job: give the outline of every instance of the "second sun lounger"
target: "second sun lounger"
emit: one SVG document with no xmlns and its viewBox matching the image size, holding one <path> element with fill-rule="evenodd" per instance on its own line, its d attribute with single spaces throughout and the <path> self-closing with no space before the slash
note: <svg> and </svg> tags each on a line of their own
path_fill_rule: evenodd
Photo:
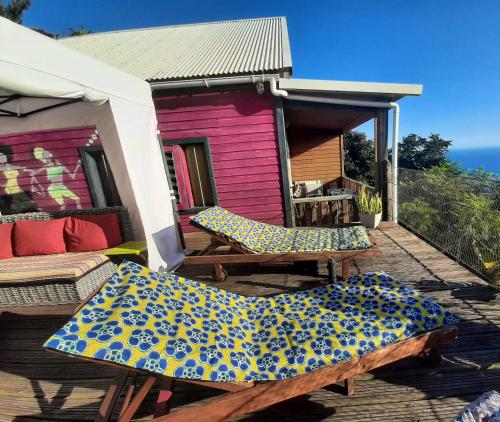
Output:
<svg viewBox="0 0 500 422">
<path fill-rule="evenodd" d="M 382 256 L 374 239 L 367 232 L 363 225 L 335 228 L 311 228 L 307 229 L 289 228 L 257 222 L 232 213 L 220 207 L 213 207 L 195 215 L 191 219 L 192 224 L 211 235 L 211 243 L 199 254 L 185 257 L 184 265 L 197 265 L 214 264 L 214 281 L 224 281 L 228 275 L 221 265 L 226 264 L 236 264 L 311 261 L 328 261 L 330 282 L 335 277 L 334 260 L 342 261 L 342 276 L 345 280 L 349 274 L 349 260 L 353 258 L 360 259 L 368 259 Z M 217 249 L 221 246 L 230 246 L 230 251 L 226 254 L 217 254 Z"/>
</svg>

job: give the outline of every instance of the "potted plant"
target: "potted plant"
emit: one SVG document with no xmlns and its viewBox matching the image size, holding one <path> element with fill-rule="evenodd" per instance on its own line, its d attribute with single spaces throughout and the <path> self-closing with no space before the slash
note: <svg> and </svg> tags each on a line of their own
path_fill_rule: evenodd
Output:
<svg viewBox="0 0 500 422">
<path fill-rule="evenodd" d="M 361 223 L 365 226 L 369 228 L 376 228 L 379 224 L 381 220 L 382 214 L 382 203 L 380 195 L 378 194 L 371 195 L 366 191 L 365 187 L 361 187 L 357 201 L 357 204 Z"/>
</svg>

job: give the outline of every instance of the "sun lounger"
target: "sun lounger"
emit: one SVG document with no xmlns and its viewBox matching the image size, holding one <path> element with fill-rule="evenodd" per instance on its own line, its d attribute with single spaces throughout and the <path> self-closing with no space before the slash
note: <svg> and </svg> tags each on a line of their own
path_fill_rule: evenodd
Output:
<svg viewBox="0 0 500 422">
<path fill-rule="evenodd" d="M 120 420 L 127 421 L 131 418 L 157 379 L 162 380 L 156 420 L 195 420 L 214 421 L 254 411 L 280 401 L 344 380 L 348 391 L 352 392 L 352 379 L 356 375 L 412 355 L 425 353 L 436 359 L 439 346 L 455 338 L 457 318 L 433 301 L 383 273 L 369 273 L 309 290 L 264 297 L 247 297 L 225 291 L 169 273 L 160 275 L 134 263 L 124 262 L 118 270 L 69 321 L 44 344 L 47 349 L 77 357 L 120 367 L 124 370 L 112 385 L 103 402 L 98 420 L 106 420 L 112 412 L 129 373 L 140 372 L 148 374 L 148 378 L 133 398 L 131 388 L 126 394 Z M 229 392 L 229 394 L 165 415 L 175 379 L 204 385 Z"/>
<path fill-rule="evenodd" d="M 219 281 L 224 281 L 227 275 L 221 264 L 285 262 L 308 261 L 329 261 L 329 271 L 330 281 L 334 278 L 333 260 L 342 260 L 342 275 L 344 279 L 348 277 L 349 271 L 349 259 L 354 258 L 358 259 L 378 257 L 382 255 L 373 238 L 368 235 L 364 226 L 353 226 L 337 228 L 290 228 L 262 223 L 239 216 L 219 207 L 214 207 L 197 214 L 190 219 L 192 224 L 210 234 L 211 238 L 211 244 L 197 255 L 187 256 L 184 260 L 184 265 L 193 265 L 214 264 L 214 280 Z M 229 254 L 218 254 L 216 250 L 221 246 L 227 246 L 231 248 Z"/>
</svg>

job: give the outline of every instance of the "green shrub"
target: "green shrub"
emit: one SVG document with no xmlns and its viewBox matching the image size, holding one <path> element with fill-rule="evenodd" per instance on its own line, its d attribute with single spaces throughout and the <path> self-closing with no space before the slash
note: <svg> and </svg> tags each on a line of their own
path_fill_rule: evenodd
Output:
<svg viewBox="0 0 500 422">
<path fill-rule="evenodd" d="M 374 215 L 378 214 L 382 212 L 382 203 L 381 198 L 379 194 L 372 195 L 368 193 L 364 187 L 360 191 L 357 201 L 358 209 L 359 213 L 363 214 Z"/>
</svg>

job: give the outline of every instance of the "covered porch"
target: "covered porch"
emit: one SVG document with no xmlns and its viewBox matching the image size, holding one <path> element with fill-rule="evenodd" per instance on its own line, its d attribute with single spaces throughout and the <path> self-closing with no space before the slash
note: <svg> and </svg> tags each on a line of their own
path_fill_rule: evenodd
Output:
<svg viewBox="0 0 500 422">
<path fill-rule="evenodd" d="M 393 163 L 397 166 L 397 158 L 389 161 L 389 150 L 398 138 L 399 108 L 397 101 L 406 96 L 417 96 L 422 94 L 422 85 L 394 84 L 280 78 L 277 105 L 277 123 L 280 140 L 282 174 L 287 224 L 298 226 L 329 226 L 358 221 L 355 199 L 363 184 L 346 176 L 345 165 L 344 134 L 368 122 L 373 122 L 375 184 L 371 190 L 380 193 L 383 201 L 383 215 L 385 220 L 393 220 L 396 197 L 393 193 L 396 183 L 391 171 Z"/>
<path fill-rule="evenodd" d="M 417 358 L 410 358 L 356 378 L 354 395 L 348 397 L 341 394 L 336 386 L 311 393 L 239 419 L 249 421 L 288 420 L 293 421 L 397 420 L 406 421 L 449 421 L 467 404 L 486 391 L 500 388 L 500 346 L 498 342 L 500 313 L 495 290 L 470 272 L 400 226 L 387 222 L 372 232 L 383 251 L 383 257 L 371 260 L 353 261 L 350 270 L 351 274 L 377 269 L 383 270 L 434 299 L 461 318 L 458 339 L 444 347 L 442 364 L 435 366 Z M 73 310 L 73 305 L 39 309 L 3 309 L 0 318 L 3 329 L 0 334 L 0 376 L 3 382 L 0 391 L 0 420 L 10 421 L 43 420 L 77 421 L 94 419 L 106 390 L 116 374 L 115 369 L 47 353 L 40 347 L 45 339 L 67 321 Z M 220 287 L 243 294 L 266 295 L 313 287 L 326 278 L 326 270 L 322 267 L 318 276 L 299 275 L 283 266 L 254 266 L 231 267 L 229 279 Z M 178 382 L 173 407 L 184 406 L 198 400 L 208 399 L 218 393 L 212 390 Z M 209 282 L 210 268 L 194 267 L 180 267 L 179 274 Z M 189 249 L 201 249 L 208 239 L 197 232 L 185 236 Z M 152 414 L 157 390 L 148 395 L 148 400 L 135 416 L 139 419 Z M 134 382 L 134 377 L 129 377 L 127 386 Z M 127 389 L 123 388 L 122 400 Z"/>
</svg>

